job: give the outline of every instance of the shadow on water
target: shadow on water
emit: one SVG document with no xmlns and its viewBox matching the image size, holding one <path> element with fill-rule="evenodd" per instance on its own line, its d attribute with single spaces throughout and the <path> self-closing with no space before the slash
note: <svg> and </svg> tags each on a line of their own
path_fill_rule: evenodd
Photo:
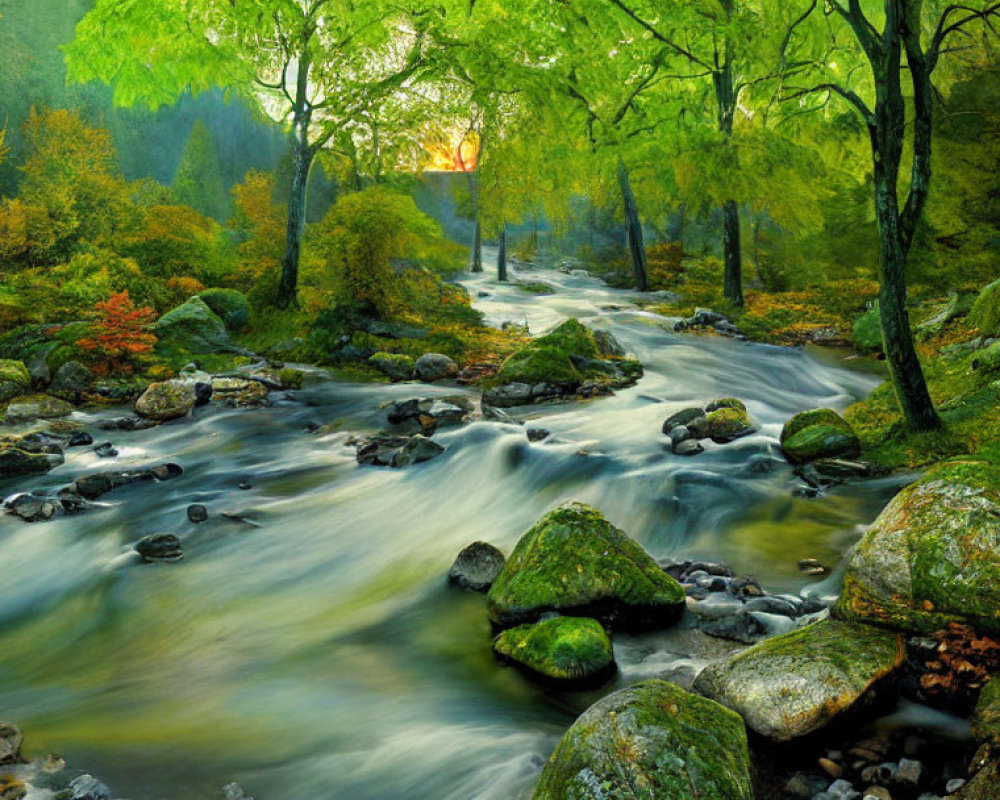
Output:
<svg viewBox="0 0 1000 800">
<path fill-rule="evenodd" d="M 115 434 L 119 465 L 174 459 L 186 469 L 176 481 L 113 492 L 99 510 L 34 526 L 0 518 L 0 710 L 26 730 L 28 755 L 57 751 L 135 800 L 210 798 L 234 778 L 260 799 L 504 800 L 528 791 L 565 725 L 595 696 L 559 696 L 541 691 L 491 659 L 483 598 L 448 592 L 443 578 L 455 553 L 471 540 L 486 539 L 509 551 L 521 533 L 546 511 L 567 498 L 592 503 L 655 555 L 724 558 L 776 590 L 795 591 L 807 584 L 795 565 L 804 556 L 835 562 L 898 486 L 878 482 L 840 489 L 813 501 L 792 498 L 795 477 L 777 453 L 782 421 L 797 411 L 818 406 L 844 407 L 876 385 L 878 377 L 798 350 L 678 336 L 661 319 L 630 305 L 630 297 L 586 277 L 538 272 L 558 293 L 536 298 L 482 276 L 466 281 L 491 323 L 524 319 L 536 333 L 571 314 L 612 332 L 646 364 L 646 378 L 614 397 L 579 404 L 534 407 L 523 413 L 553 433 L 547 441 L 530 445 L 519 427 L 483 421 L 435 436 L 448 450 L 432 463 L 400 471 L 358 468 L 346 440 L 351 433 L 380 427 L 379 404 L 420 394 L 455 394 L 455 387 L 345 385 L 317 374 L 293 402 L 258 411 L 199 411 L 194 419 L 143 432 Z M 762 426 L 756 435 L 685 461 L 663 448 L 662 419 L 679 407 L 721 396 L 741 397 Z M 615 643 L 622 669 L 618 684 L 651 676 L 686 647 L 683 628 Z M 152 532 L 176 532 L 187 555 L 179 565 L 115 568 L 113 559 L 132 541 Z M 56 486 L 114 462 L 77 452 L 62 466 L 25 488 Z M 195 501 L 209 506 L 211 521 L 197 526 L 186 520 L 185 507 Z M 335 424 L 336 433 L 307 434 L 309 424 Z M 768 463 L 765 471 L 748 469 L 750 458 Z"/>
</svg>

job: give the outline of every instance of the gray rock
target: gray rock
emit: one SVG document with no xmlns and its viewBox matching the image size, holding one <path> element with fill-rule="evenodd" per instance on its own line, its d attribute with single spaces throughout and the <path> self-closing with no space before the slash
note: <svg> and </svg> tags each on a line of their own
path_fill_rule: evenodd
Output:
<svg viewBox="0 0 1000 800">
<path fill-rule="evenodd" d="M 223 796 L 224 800 L 255 800 L 252 796 L 246 793 L 244 789 L 237 783 L 233 782 L 223 787 Z"/>
<path fill-rule="evenodd" d="M 704 448 L 700 443 L 694 439 L 685 439 L 673 445 L 672 449 L 675 454 L 683 456 L 693 456 L 703 452 Z"/>
<path fill-rule="evenodd" d="M 486 592 L 503 569 L 505 562 L 505 557 L 499 549 L 485 542 L 476 542 L 462 549 L 449 570 L 448 578 L 450 584 L 470 591 Z"/>
<path fill-rule="evenodd" d="M 672 429 L 678 426 L 687 426 L 692 421 L 705 415 L 704 409 L 700 407 L 688 407 L 671 414 L 664 422 L 662 428 L 663 433 L 669 435 Z"/>
<path fill-rule="evenodd" d="M 56 514 L 57 508 L 56 504 L 46 498 L 26 493 L 22 493 L 6 500 L 4 504 L 9 513 L 27 522 L 36 522 L 50 519 Z"/>
<path fill-rule="evenodd" d="M 374 466 L 387 466 L 398 468 L 427 461 L 443 453 L 445 449 L 432 440 L 420 434 L 411 436 L 405 435 L 378 434 L 363 441 L 358 445 L 356 458 L 359 464 Z"/>
<path fill-rule="evenodd" d="M 56 446 L 41 449 L 17 442 L 0 444 L 0 479 L 47 472 L 56 466 L 62 464 L 65 460 L 61 450 Z"/>
<path fill-rule="evenodd" d="M 55 419 L 70 415 L 74 409 L 68 402 L 54 397 L 43 396 L 29 401 L 9 404 L 5 413 L 5 421 L 9 424 L 17 424 L 40 419 Z"/>
<path fill-rule="evenodd" d="M 427 353 L 420 357 L 414 364 L 414 374 L 420 381 L 431 382 L 456 377 L 460 371 L 457 363 L 447 356 L 439 353 Z"/>
<path fill-rule="evenodd" d="M 542 441 L 548 438 L 552 434 L 548 430 L 541 428 L 527 428 L 526 434 L 529 441 L 534 442 Z"/>
<path fill-rule="evenodd" d="M 23 735 L 18 727 L 11 724 L 0 722 L 0 765 L 12 764 L 20 762 L 20 749 L 23 742 Z"/>
<path fill-rule="evenodd" d="M 196 524 L 207 521 L 209 515 L 206 507 L 201 504 L 193 504 L 188 506 L 186 511 L 187 517 L 191 522 Z"/>
<path fill-rule="evenodd" d="M 184 557 L 180 541 L 174 534 L 160 533 L 145 537 L 135 544 L 135 549 L 146 563 L 172 562 L 180 560 Z"/>
<path fill-rule="evenodd" d="M 497 408 L 508 408 L 527 404 L 532 401 L 532 387 L 524 383 L 514 382 L 503 386 L 491 388 L 484 393 L 483 398 L 484 403 Z"/>
</svg>

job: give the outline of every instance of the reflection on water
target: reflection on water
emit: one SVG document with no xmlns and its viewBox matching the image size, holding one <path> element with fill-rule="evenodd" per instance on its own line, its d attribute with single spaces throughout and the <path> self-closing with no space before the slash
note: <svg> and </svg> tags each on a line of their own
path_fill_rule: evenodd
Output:
<svg viewBox="0 0 1000 800">
<path fill-rule="evenodd" d="M 467 282 L 491 321 L 525 320 L 536 333 L 572 314 L 612 332 L 646 364 L 646 378 L 611 399 L 528 410 L 553 435 L 542 444 L 528 444 L 521 428 L 483 422 L 436 435 L 448 451 L 435 461 L 402 471 L 359 469 L 345 440 L 351 432 L 380 426 L 379 404 L 420 394 L 454 394 L 454 387 L 349 385 L 315 377 L 292 403 L 257 411 L 200 411 L 194 419 L 145 432 L 115 434 L 122 464 L 174 459 L 186 468 L 181 479 L 114 492 L 103 509 L 34 526 L 0 518 L 0 712 L 26 729 L 29 756 L 55 750 L 134 800 L 210 798 L 234 778 L 260 799 L 505 800 L 529 791 L 559 734 L 590 699 L 548 695 L 492 661 L 483 599 L 446 591 L 443 578 L 457 550 L 478 538 L 510 550 L 520 534 L 547 510 L 569 497 L 596 505 L 657 556 L 725 557 L 772 589 L 797 590 L 807 582 L 795 568 L 799 557 L 836 561 L 895 489 L 890 483 L 844 488 L 811 502 L 790 497 L 796 479 L 776 454 L 781 423 L 794 412 L 821 405 L 843 407 L 870 390 L 879 378 L 793 350 L 673 335 L 661 319 L 628 306 L 629 297 L 585 277 L 533 273 L 560 289 L 553 297 L 533 297 L 480 276 Z M 721 396 L 740 396 L 761 424 L 760 433 L 685 461 L 667 451 L 659 427 L 671 410 Z M 186 558 L 181 564 L 114 569 L 110 563 L 126 544 L 153 532 L 174 532 L 183 539 Z M 624 681 L 649 676 L 684 637 L 683 631 L 618 642 Z M 79 453 L 30 487 L 56 486 L 99 465 L 93 454 Z M 208 505 L 213 519 L 198 527 L 186 521 L 185 507 L 195 501 Z M 319 437 L 305 432 L 309 424 L 337 422 L 341 432 Z M 774 457 L 765 474 L 746 468 L 752 456 Z M 256 526 L 222 518 L 221 511 L 244 513 Z M 236 489 L 245 477 L 253 489 Z"/>
</svg>

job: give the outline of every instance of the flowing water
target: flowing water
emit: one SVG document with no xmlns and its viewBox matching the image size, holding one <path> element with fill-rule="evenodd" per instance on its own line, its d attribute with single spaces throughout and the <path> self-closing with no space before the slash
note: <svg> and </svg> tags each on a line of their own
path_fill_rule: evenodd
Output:
<svg viewBox="0 0 1000 800">
<path fill-rule="evenodd" d="M 570 315 L 611 331 L 645 364 L 645 378 L 612 398 L 521 411 L 553 433 L 548 441 L 530 445 L 522 428 L 483 421 L 435 435 L 448 451 L 433 462 L 399 471 L 359 467 L 346 440 L 350 434 L 381 427 L 380 404 L 414 396 L 467 391 L 444 386 L 347 384 L 316 373 L 295 397 L 261 410 L 198 410 L 193 418 L 145 432 L 113 434 L 120 456 L 106 460 L 79 449 L 48 476 L 3 487 L 3 492 L 57 486 L 91 470 L 169 460 L 183 464 L 185 475 L 168 483 L 120 489 L 89 513 L 28 526 L 8 516 L 0 520 L 0 717 L 24 728 L 28 757 L 55 751 L 132 800 L 216 798 L 222 785 L 236 779 L 259 800 L 472 800 L 508 800 L 529 791 L 558 737 L 594 696 L 561 696 L 537 688 L 491 658 L 484 598 L 448 590 L 444 577 L 455 554 L 470 541 L 484 538 L 506 550 L 547 510 L 569 498 L 593 504 L 655 555 L 724 558 L 774 591 L 800 591 L 808 582 L 796 568 L 800 557 L 835 563 L 899 485 L 878 481 L 837 489 L 813 500 L 792 497 L 796 479 L 777 454 L 781 423 L 795 412 L 822 405 L 842 408 L 869 392 L 879 379 L 831 355 L 674 334 L 663 318 L 638 310 L 629 294 L 609 289 L 591 278 L 537 270 L 521 277 L 546 280 L 559 292 L 539 298 L 479 275 L 465 282 L 492 324 L 525 320 L 536 334 Z M 762 426 L 757 434 L 686 460 L 669 453 L 659 427 L 667 415 L 682 406 L 723 396 L 741 397 Z M 677 631 L 616 641 L 622 672 L 614 685 L 649 676 L 684 652 L 685 622 Z M 123 567 L 115 559 L 130 542 L 154 532 L 174 532 L 183 540 L 186 558 L 178 564 Z M 208 505 L 213 518 L 198 527 L 186 521 L 185 507 L 195 501 Z M 334 434 L 308 434 L 311 423 L 333 424 Z M 220 516 L 221 511 L 239 512 L 242 522 Z"/>
</svg>

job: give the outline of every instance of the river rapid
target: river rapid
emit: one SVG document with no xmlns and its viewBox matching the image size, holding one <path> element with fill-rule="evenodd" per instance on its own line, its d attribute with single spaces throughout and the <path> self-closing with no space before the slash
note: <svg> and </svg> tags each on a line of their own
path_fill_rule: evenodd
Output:
<svg viewBox="0 0 1000 800">
<path fill-rule="evenodd" d="M 792 496 L 798 481 L 777 452 L 781 424 L 795 412 L 819 406 L 845 407 L 871 390 L 880 378 L 829 353 L 675 334 L 664 318 L 639 310 L 628 292 L 612 290 L 590 277 L 537 269 L 511 278 L 547 281 L 558 289 L 552 296 L 532 296 L 483 274 L 463 280 L 490 324 L 525 321 L 536 334 L 570 316 L 612 332 L 646 367 L 637 386 L 588 403 L 534 407 L 517 412 L 553 433 L 545 442 L 530 444 L 520 427 L 485 421 L 435 434 L 447 452 L 427 464 L 396 470 L 359 467 L 347 438 L 384 424 L 383 403 L 422 395 L 475 394 L 453 386 L 349 384 L 313 372 L 304 389 L 259 410 L 198 409 L 191 418 L 141 432 L 105 434 L 120 451 L 116 459 L 100 459 L 88 449 L 67 451 L 67 462 L 45 476 L 0 487 L 3 493 L 61 485 L 90 471 L 171 460 L 184 466 L 180 479 L 113 491 L 91 512 L 28 525 L 12 517 L 0 517 L 0 717 L 24 729 L 28 758 L 55 751 L 131 800 L 197 800 L 218 797 L 221 786 L 235 779 L 258 800 L 506 800 L 529 795 L 543 763 L 576 713 L 613 687 L 659 674 L 666 665 L 685 658 L 686 619 L 676 631 L 615 639 L 621 675 L 600 693 L 559 696 L 493 661 L 484 598 L 448 589 L 444 576 L 460 548 L 480 538 L 509 552 L 520 535 L 548 510 L 568 498 L 594 505 L 653 554 L 728 560 L 740 574 L 754 574 L 769 591 L 799 592 L 810 585 L 796 563 L 807 556 L 835 565 L 900 484 L 877 480 L 838 488 L 812 500 Z M 685 405 L 726 396 L 740 397 L 760 424 L 759 433 L 688 459 L 671 454 L 660 428 L 667 415 Z M 115 560 L 131 542 L 156 532 L 175 532 L 183 541 L 186 559 L 176 564 L 121 567 Z M 194 526 L 184 513 L 191 502 L 208 506 L 211 520 Z M 120 410 L 76 417 L 91 424 Z M 308 433 L 313 425 L 333 426 L 329 434 Z"/>
</svg>

